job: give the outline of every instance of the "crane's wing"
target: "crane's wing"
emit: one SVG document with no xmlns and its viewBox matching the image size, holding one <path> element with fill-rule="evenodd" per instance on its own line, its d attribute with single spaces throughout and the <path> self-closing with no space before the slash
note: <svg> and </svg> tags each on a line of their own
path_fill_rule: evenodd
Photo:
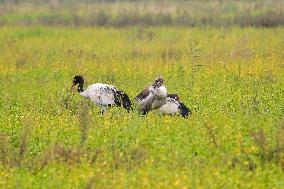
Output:
<svg viewBox="0 0 284 189">
<path fill-rule="evenodd" d="M 140 100 L 141 101 L 147 98 L 147 97 L 150 93 L 150 91 L 148 87 L 145 88 L 145 89 L 138 94 L 135 98 L 136 101 Z"/>
<path fill-rule="evenodd" d="M 115 98 L 114 94 L 117 89 L 114 86 L 105 84 L 98 83 L 90 86 L 88 88 L 89 97 L 95 104 L 104 106 L 113 105 L 115 104 Z"/>
</svg>

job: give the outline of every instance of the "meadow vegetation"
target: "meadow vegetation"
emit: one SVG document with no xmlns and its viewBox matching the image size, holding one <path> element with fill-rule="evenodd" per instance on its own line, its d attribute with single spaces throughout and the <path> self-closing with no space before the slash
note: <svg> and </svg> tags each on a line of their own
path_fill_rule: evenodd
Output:
<svg viewBox="0 0 284 189">
<path fill-rule="evenodd" d="M 154 26 L 219 26 L 225 27 L 232 26 L 236 26 L 274 27 L 284 25 L 284 1 L 274 0 L 240 0 L 236 1 L 226 0 L 166 0 L 168 1 L 160 0 L 151 1 L 145 0 L 138 1 L 124 0 L 82 0 L 80 1 L 73 0 L 0 0 L 0 25 L 20 25 L 24 26 L 28 25 L 81 26 L 111 26 L 115 27 L 139 25 Z"/>
<path fill-rule="evenodd" d="M 284 52 L 284 28 L 263 29 L 234 27 L 228 28 L 140 27 L 119 28 L 55 27 L 32 26 L 34 27 L 2 26 L 0 34 L 0 183 L 0 188 L 236 188 L 284 188 L 284 124 L 283 120 L 284 106 Z M 124 109 L 112 108 L 107 115 L 101 116 L 98 108 L 77 94 L 72 96 L 69 91 L 74 74 L 81 74 L 86 78 L 86 85 L 97 82 L 110 83 L 127 92 L 132 98 L 158 75 L 163 75 L 169 92 L 179 94 L 183 102 L 192 110 L 193 114 L 187 120 L 177 116 L 163 116 L 156 112 L 152 112 L 146 117 L 141 117 L 134 112 L 128 113 Z"/>
</svg>

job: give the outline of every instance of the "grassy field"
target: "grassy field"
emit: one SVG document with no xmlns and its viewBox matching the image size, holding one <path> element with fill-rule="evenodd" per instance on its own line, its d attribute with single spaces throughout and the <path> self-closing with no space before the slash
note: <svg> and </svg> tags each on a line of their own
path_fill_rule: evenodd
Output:
<svg viewBox="0 0 284 189">
<path fill-rule="evenodd" d="M 0 188 L 7 188 L 183 188 L 284 188 L 284 121 L 282 121 L 284 110 L 284 28 L 265 29 L 245 28 L 187 28 L 163 27 L 145 28 L 133 27 L 116 29 L 110 28 L 36 27 L 6 27 L 1 27 L 0 36 L 0 175 Z M 176 92 L 193 113 L 189 120 L 178 117 L 162 116 L 152 111 L 145 119 L 134 112 L 128 113 L 118 108 L 111 109 L 106 116 L 100 116 L 98 108 L 78 95 L 70 95 L 69 91 L 74 74 L 83 74 L 87 84 L 102 82 L 112 84 L 125 91 L 133 98 L 158 75 L 163 75 L 169 92 Z"/>
<path fill-rule="evenodd" d="M 17 25 L 26 26 L 42 25 L 49 26 L 106 26 L 117 27 L 142 25 L 151 26 L 213 26 L 217 27 L 240 26 L 271 27 L 284 26 L 284 1 L 278 0 L 184 0 L 97 0 L 80 0 L 82 1 L 71 0 L 0 0 L 0 25 L 8 25 L 13 26 Z"/>
</svg>

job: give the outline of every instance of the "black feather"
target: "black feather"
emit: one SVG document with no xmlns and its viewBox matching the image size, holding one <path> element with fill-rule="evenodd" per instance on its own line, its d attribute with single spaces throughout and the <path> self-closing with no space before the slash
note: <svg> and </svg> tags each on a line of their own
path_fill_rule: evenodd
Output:
<svg viewBox="0 0 284 189">
<path fill-rule="evenodd" d="M 113 90 L 114 97 L 114 101 L 115 105 L 120 107 L 123 106 L 123 108 L 124 108 L 129 112 L 131 108 L 132 104 L 130 99 L 128 95 L 122 91 L 117 90 Z"/>
<path fill-rule="evenodd" d="M 184 104 L 180 102 L 178 107 L 180 111 L 180 115 L 181 113 L 182 117 L 187 118 L 191 113 L 192 112 L 188 109 L 190 108 L 187 108 Z"/>
<path fill-rule="evenodd" d="M 120 97 L 121 95 L 122 104 L 125 109 L 129 112 L 131 108 L 132 104 L 130 99 L 128 95 L 126 93 L 122 92 L 121 91 Z"/>
</svg>

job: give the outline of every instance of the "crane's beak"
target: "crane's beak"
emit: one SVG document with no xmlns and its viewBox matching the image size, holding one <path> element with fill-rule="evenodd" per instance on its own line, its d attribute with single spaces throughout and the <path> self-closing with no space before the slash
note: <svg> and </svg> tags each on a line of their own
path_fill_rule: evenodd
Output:
<svg viewBox="0 0 284 189">
<path fill-rule="evenodd" d="M 73 81 L 70 91 L 72 94 L 74 91 L 74 89 L 76 85 Z"/>
<path fill-rule="evenodd" d="M 154 85 L 155 88 L 162 86 L 163 82 L 163 80 L 162 76 L 160 76 L 157 78 L 156 79 L 153 85 Z"/>
<path fill-rule="evenodd" d="M 74 91 L 75 84 L 74 86 L 74 83 L 71 87 L 70 92 L 73 93 Z"/>
</svg>

